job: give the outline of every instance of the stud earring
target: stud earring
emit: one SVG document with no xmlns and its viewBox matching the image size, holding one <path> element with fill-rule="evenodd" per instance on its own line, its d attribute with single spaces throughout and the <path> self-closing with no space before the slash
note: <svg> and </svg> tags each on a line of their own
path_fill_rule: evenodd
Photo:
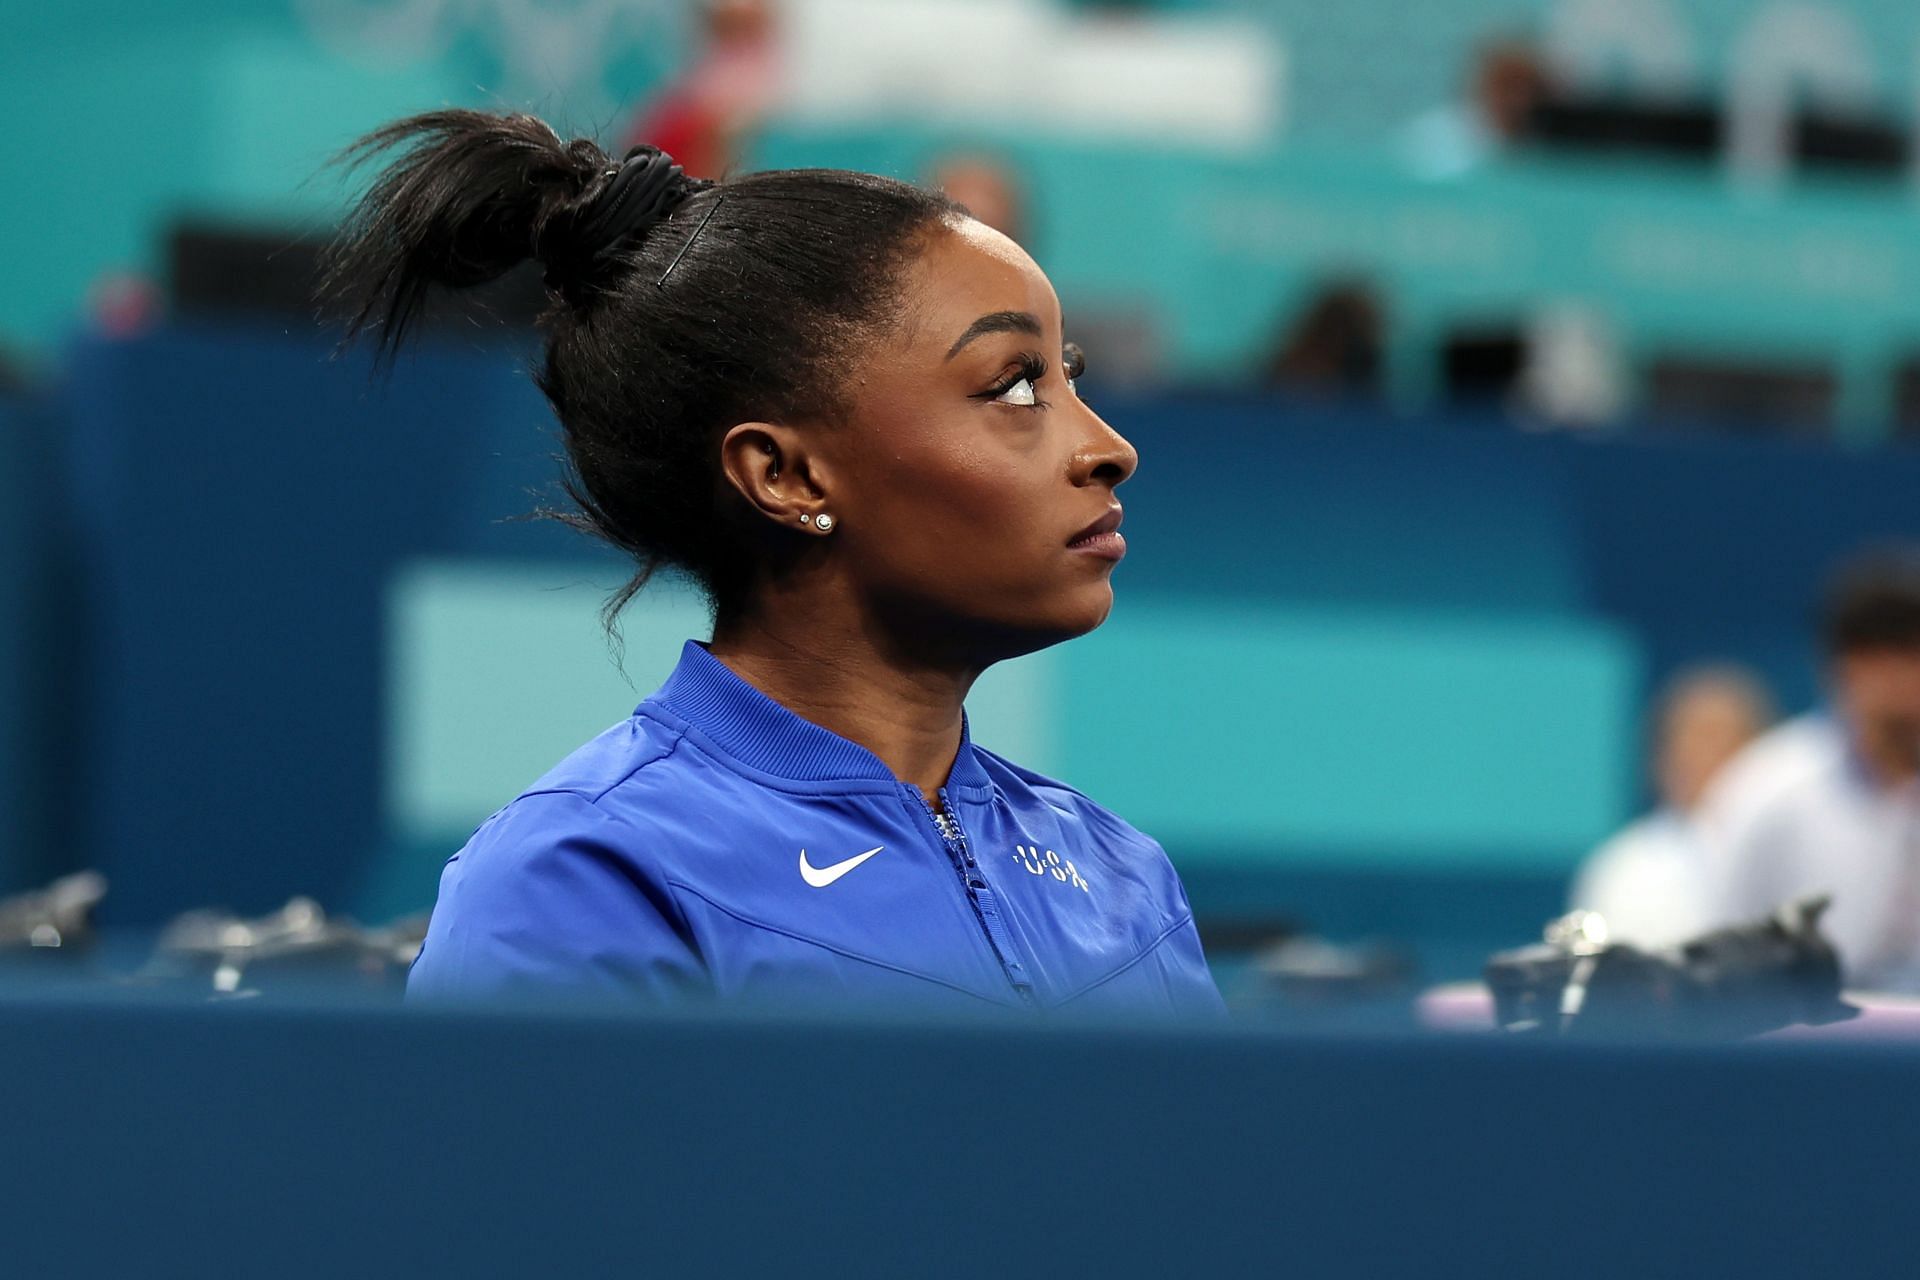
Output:
<svg viewBox="0 0 1920 1280">
<path fill-rule="evenodd" d="M 809 513 L 801 513 L 799 517 L 799 522 L 803 525 L 810 525 L 813 519 Z"/>
<path fill-rule="evenodd" d="M 819 532 L 826 533 L 831 532 L 835 524 L 834 518 L 829 514 L 823 513 L 815 519 L 814 523 Z"/>
</svg>

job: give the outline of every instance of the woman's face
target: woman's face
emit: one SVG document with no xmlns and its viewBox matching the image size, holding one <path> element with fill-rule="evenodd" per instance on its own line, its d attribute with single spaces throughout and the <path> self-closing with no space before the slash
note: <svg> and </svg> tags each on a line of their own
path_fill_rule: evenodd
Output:
<svg viewBox="0 0 1920 1280">
<path fill-rule="evenodd" d="M 1112 607 L 1111 573 L 1125 549 L 1114 490 L 1135 471 L 1136 451 L 1079 398 L 1072 383 L 1059 302 L 1046 276 L 1016 243 L 976 221 L 946 223 L 906 271 L 904 320 L 846 377 L 850 419 L 815 443 L 830 480 L 824 506 L 836 519 L 833 551 L 853 586 L 880 615 L 906 628 L 918 643 L 949 649 L 945 655 L 990 661 L 1035 649 L 1098 627 Z"/>
</svg>

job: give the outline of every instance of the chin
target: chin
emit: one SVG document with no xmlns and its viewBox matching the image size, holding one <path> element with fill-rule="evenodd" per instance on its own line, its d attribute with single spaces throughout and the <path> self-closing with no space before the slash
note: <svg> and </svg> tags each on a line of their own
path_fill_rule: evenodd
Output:
<svg viewBox="0 0 1920 1280">
<path fill-rule="evenodd" d="M 1114 598 L 1111 586 L 1102 583 L 1097 591 L 1081 587 L 1048 601 L 1050 606 L 1044 618 L 1031 620 L 1022 628 L 1023 640 L 1019 652 L 1032 652 L 1088 634 L 1103 624 L 1111 613 Z"/>
<path fill-rule="evenodd" d="M 1028 592 L 1000 593 L 1000 600 L 1015 599 L 1020 603 L 1013 609 L 985 616 L 958 611 L 942 614 L 929 639 L 933 647 L 945 647 L 941 641 L 952 643 L 953 652 L 966 655 L 968 661 L 989 664 L 1018 657 L 1082 636 L 1098 628 L 1109 616 L 1113 603 L 1112 587 L 1104 582 L 1094 585 L 1083 582 L 1068 587 Z"/>
</svg>

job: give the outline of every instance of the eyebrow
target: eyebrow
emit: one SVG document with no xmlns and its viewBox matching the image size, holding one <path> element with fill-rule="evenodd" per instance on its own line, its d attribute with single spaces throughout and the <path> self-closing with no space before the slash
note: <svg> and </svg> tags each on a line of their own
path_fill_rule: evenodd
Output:
<svg viewBox="0 0 1920 1280">
<path fill-rule="evenodd" d="M 1038 337 L 1044 332 L 1039 319 L 1031 313 L 1020 311 L 1002 311 L 984 315 L 973 322 L 947 352 L 944 359 L 951 360 L 967 345 L 975 339 L 988 333 L 1009 332 L 1025 333 Z"/>
</svg>

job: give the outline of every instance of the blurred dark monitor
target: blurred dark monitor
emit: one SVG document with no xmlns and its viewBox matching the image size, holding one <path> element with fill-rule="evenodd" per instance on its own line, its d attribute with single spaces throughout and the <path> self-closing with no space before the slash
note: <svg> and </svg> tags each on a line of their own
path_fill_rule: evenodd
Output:
<svg viewBox="0 0 1920 1280">
<path fill-rule="evenodd" d="M 1457 330 L 1445 336 L 1441 349 L 1442 391 L 1449 402 L 1481 402 L 1502 400 L 1510 393 L 1521 374 L 1527 360 L 1527 342 L 1518 327 L 1488 327 Z"/>
<path fill-rule="evenodd" d="M 1720 156 L 1726 140 L 1726 121 L 1718 106 L 1705 101 L 1647 99 L 1561 94 L 1537 103 L 1530 115 L 1524 140 L 1536 146 L 1568 151 L 1656 155 L 1712 160 Z M 1909 130 L 1895 121 L 1871 115 L 1808 111 L 1794 118 L 1788 147 L 1796 164 L 1811 170 L 1899 176 L 1907 170 L 1912 153 Z"/>
<path fill-rule="evenodd" d="M 1733 358 L 1671 354 L 1655 357 L 1647 368 L 1646 403 L 1647 415 L 1670 424 L 1758 435 L 1820 437 L 1831 433 L 1839 379 L 1831 369 L 1821 365 L 1745 361 Z"/>
<path fill-rule="evenodd" d="M 297 234 L 257 227 L 186 221 L 173 224 L 167 235 L 166 266 L 169 296 L 176 311 L 189 315 L 245 313 L 312 318 L 323 242 Z"/>
<path fill-rule="evenodd" d="M 311 327 L 321 326 L 316 296 L 326 238 L 278 227 L 186 218 L 173 224 L 166 237 L 166 275 L 172 308 L 182 316 L 259 317 Z M 424 328 L 468 327 L 528 329 L 547 303 L 538 268 L 529 264 L 492 284 L 455 295 L 433 295 L 420 321 Z"/>
<path fill-rule="evenodd" d="M 1718 154 L 1724 138 L 1724 124 L 1719 110 L 1708 102 L 1688 100 L 1639 100 L 1611 96 L 1597 97 L 1562 95 L 1544 100 L 1532 109 L 1525 140 L 1538 146 L 1571 151 L 1652 154 L 1710 159 Z"/>
<path fill-rule="evenodd" d="M 1796 160 L 1811 169 L 1903 177 L 1911 163 L 1911 141 L 1908 129 L 1881 118 L 1810 114 L 1801 116 L 1795 123 L 1793 151 Z"/>
</svg>

